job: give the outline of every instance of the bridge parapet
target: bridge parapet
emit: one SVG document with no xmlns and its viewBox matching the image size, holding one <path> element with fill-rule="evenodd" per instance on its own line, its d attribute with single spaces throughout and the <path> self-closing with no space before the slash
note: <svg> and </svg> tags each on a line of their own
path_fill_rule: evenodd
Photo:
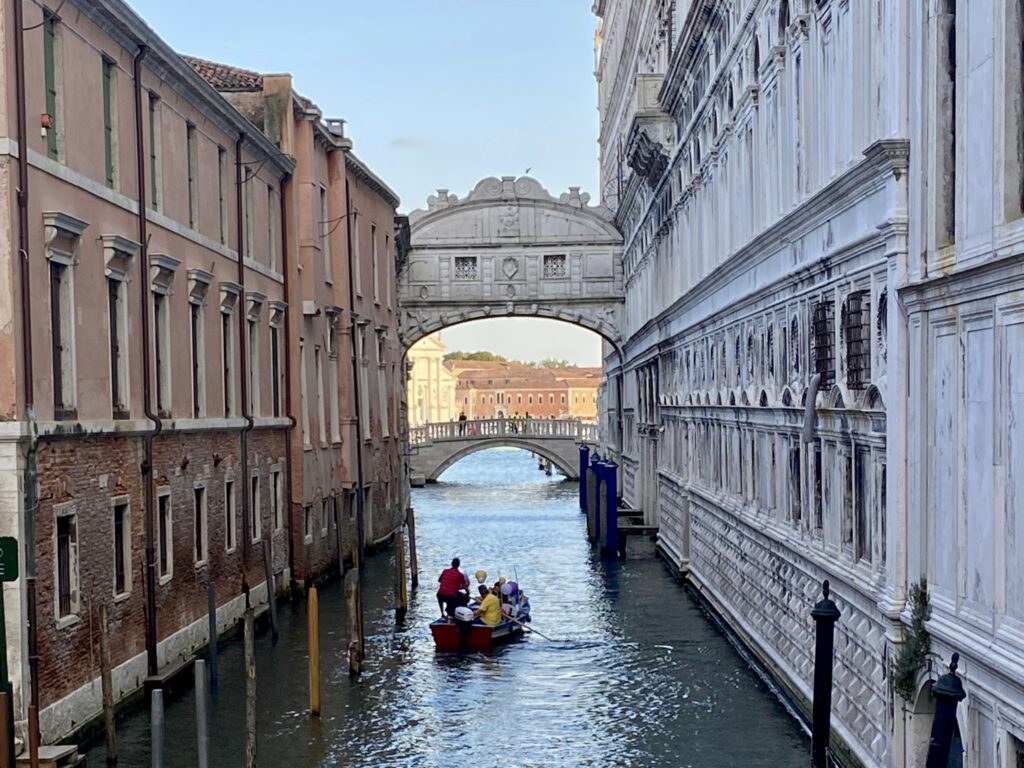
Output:
<svg viewBox="0 0 1024 768">
<path fill-rule="evenodd" d="M 494 418 L 486 419 L 432 423 L 409 429 L 409 442 L 413 445 L 450 440 L 466 441 L 476 438 L 487 439 L 504 436 L 514 436 L 522 438 L 539 438 L 572 439 L 578 442 L 595 442 L 597 438 L 597 425 L 584 423 L 577 419 L 526 419 Z"/>
</svg>

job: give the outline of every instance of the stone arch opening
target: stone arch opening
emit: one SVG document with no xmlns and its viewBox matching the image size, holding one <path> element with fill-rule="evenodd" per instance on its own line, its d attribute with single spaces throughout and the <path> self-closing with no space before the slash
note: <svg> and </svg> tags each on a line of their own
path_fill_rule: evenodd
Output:
<svg viewBox="0 0 1024 768">
<path fill-rule="evenodd" d="M 573 463 L 541 443 L 512 437 L 502 437 L 491 440 L 477 440 L 455 451 L 440 462 L 426 473 L 426 481 L 430 483 L 436 482 L 446 470 L 462 459 L 479 452 L 495 448 L 509 447 L 525 450 L 547 459 L 569 479 L 578 479 L 578 469 Z"/>
</svg>

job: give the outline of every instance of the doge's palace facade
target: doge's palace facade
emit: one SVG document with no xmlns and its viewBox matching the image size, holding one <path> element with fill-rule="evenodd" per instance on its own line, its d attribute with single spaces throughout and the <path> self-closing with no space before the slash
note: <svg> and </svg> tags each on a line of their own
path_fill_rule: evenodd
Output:
<svg viewBox="0 0 1024 768">
<path fill-rule="evenodd" d="M 844 760 L 871 765 L 923 766 L 932 709 L 930 686 L 956 650 L 968 697 L 959 710 L 959 737 L 968 765 L 1010 767 L 1024 749 L 1024 491 L 1024 440 L 1024 293 L 1024 186 L 1020 3 L 1001 0 L 984 3 L 921 0 L 596 0 L 602 194 L 625 238 L 624 360 L 608 350 L 604 399 L 606 449 L 620 457 L 624 496 L 659 526 L 659 549 L 723 617 L 800 706 L 811 700 L 813 625 L 808 613 L 827 577 L 844 614 L 836 629 L 833 743 Z M 927 584 L 933 654 L 910 674 L 913 692 L 892 683 L 910 624 L 914 584 Z M 612 415 L 620 398 L 624 411 L 620 426 Z"/>
</svg>

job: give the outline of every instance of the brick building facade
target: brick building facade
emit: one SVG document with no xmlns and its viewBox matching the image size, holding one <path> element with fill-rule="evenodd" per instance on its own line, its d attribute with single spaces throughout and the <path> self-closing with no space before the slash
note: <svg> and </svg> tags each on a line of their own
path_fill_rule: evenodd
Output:
<svg viewBox="0 0 1024 768">
<path fill-rule="evenodd" d="M 469 419 L 483 419 L 515 416 L 556 419 L 577 418 L 587 421 L 596 420 L 597 388 L 601 380 L 601 368 L 566 368 L 556 369 L 536 368 L 518 363 L 454 360 L 447 363 L 456 378 L 455 412 L 464 412 Z"/>
</svg>

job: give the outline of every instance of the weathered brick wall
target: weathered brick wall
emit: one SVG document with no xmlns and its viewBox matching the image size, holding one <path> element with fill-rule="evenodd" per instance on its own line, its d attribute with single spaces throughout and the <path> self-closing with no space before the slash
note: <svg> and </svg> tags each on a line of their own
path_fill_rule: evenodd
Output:
<svg viewBox="0 0 1024 768">
<path fill-rule="evenodd" d="M 103 437 L 42 440 L 39 452 L 40 500 L 37 527 L 38 614 L 41 702 L 44 708 L 84 685 L 99 674 L 99 606 L 108 605 L 112 661 L 115 666 L 145 651 L 145 513 L 141 464 L 144 450 L 142 437 Z M 240 443 L 237 431 L 163 434 L 154 440 L 154 475 L 157 489 L 171 487 L 173 571 L 170 579 L 155 588 L 158 640 L 163 640 L 207 613 L 207 579 L 214 577 L 219 605 L 242 593 L 242 479 L 240 475 Z M 260 473 L 260 511 L 263 535 L 272 537 L 275 571 L 279 577 L 287 564 L 285 527 L 274 531 L 270 498 L 270 465 L 282 460 L 285 448 L 284 430 L 256 430 L 249 434 L 249 469 Z M 78 617 L 57 622 L 55 506 L 67 502 L 77 515 L 77 529 L 80 594 Z M 130 593 L 114 601 L 114 535 L 112 498 L 122 496 L 128 498 L 131 530 Z M 196 566 L 194 556 L 193 488 L 197 481 L 207 486 L 208 559 L 206 565 Z M 225 552 L 224 481 L 230 478 L 236 480 L 236 546 L 233 552 Z M 253 544 L 246 573 L 250 587 L 264 582 L 261 545 Z"/>
</svg>

